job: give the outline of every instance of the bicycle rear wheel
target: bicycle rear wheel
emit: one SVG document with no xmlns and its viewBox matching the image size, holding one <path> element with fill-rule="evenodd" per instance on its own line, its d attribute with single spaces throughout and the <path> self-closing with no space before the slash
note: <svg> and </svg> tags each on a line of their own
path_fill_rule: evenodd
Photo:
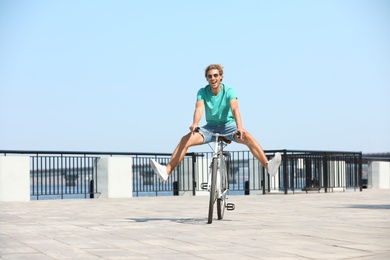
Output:
<svg viewBox="0 0 390 260">
<path fill-rule="evenodd" d="M 223 161 L 223 170 L 221 175 L 220 178 L 221 186 L 220 184 L 221 192 L 221 198 L 218 198 L 217 201 L 217 211 L 218 219 L 221 220 L 223 219 L 227 201 L 226 203 L 227 192 L 228 186 L 227 165 L 225 161 Z"/>
<path fill-rule="evenodd" d="M 213 219 L 214 204 L 216 199 L 217 194 L 216 193 L 216 183 L 217 179 L 218 163 L 218 158 L 213 158 L 212 163 L 211 181 L 210 190 L 209 210 L 208 215 L 208 224 L 211 224 Z"/>
</svg>

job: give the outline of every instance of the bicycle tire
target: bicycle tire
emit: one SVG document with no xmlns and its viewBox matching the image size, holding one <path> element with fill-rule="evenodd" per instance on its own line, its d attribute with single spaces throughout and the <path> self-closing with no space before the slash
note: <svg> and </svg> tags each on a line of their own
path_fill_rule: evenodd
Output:
<svg viewBox="0 0 390 260">
<path fill-rule="evenodd" d="M 210 190 L 209 208 L 208 217 L 208 224 L 211 224 L 213 220 L 213 217 L 214 205 L 216 197 L 216 185 L 218 166 L 218 158 L 213 158 L 212 163 L 211 181 Z"/>
<path fill-rule="evenodd" d="M 224 165 L 223 172 L 220 177 L 221 185 L 221 190 L 222 194 L 221 198 L 218 198 L 217 201 L 217 210 L 218 220 L 222 220 L 223 219 L 226 207 L 226 203 L 227 192 L 224 192 L 228 189 L 227 184 L 228 186 L 228 182 L 227 177 L 228 179 L 227 172 L 227 165 L 225 161 L 224 160 L 223 165 Z"/>
</svg>

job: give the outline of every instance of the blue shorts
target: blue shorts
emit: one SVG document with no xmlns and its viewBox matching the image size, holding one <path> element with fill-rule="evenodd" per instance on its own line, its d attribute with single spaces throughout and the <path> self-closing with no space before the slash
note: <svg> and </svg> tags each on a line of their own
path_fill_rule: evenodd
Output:
<svg viewBox="0 0 390 260">
<path fill-rule="evenodd" d="M 210 132 L 222 134 L 233 133 L 230 135 L 224 137 L 227 139 L 232 141 L 236 141 L 234 139 L 234 134 L 236 131 L 236 124 L 220 125 L 212 125 L 206 124 L 206 125 L 199 128 L 204 129 Z M 215 141 L 215 137 L 206 133 L 199 132 L 204 138 L 204 144 L 209 143 Z"/>
</svg>

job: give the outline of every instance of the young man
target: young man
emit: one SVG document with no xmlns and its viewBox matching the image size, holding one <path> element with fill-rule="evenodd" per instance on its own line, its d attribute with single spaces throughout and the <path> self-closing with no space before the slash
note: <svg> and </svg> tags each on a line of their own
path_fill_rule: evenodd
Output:
<svg viewBox="0 0 390 260">
<path fill-rule="evenodd" d="M 208 85 L 198 91 L 197 96 L 196 107 L 194 112 L 192 125 L 189 127 L 190 131 L 187 135 L 183 136 L 173 153 L 168 164 L 164 167 L 151 158 L 150 163 L 153 169 L 162 180 L 166 181 L 174 169 L 184 157 L 189 147 L 207 143 L 213 141 L 212 136 L 195 131 L 202 116 L 204 109 L 205 111 L 207 125 L 200 127 L 212 132 L 218 132 L 221 134 L 229 133 L 235 130 L 239 135 L 226 136 L 226 139 L 244 144 L 248 147 L 253 155 L 268 171 L 272 175 L 276 175 L 279 166 L 281 161 L 281 157 L 280 153 L 276 153 L 274 158 L 269 162 L 261 147 L 254 138 L 242 126 L 242 122 L 238 106 L 237 97 L 233 89 L 221 83 L 223 78 L 223 67 L 218 64 L 211 64 L 205 70 L 205 75 Z"/>
</svg>

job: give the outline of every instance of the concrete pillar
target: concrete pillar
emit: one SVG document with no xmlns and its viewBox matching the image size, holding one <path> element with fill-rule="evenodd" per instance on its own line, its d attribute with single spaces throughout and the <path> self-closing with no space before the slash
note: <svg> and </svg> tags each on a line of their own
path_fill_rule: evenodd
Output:
<svg viewBox="0 0 390 260">
<path fill-rule="evenodd" d="M 273 192 L 280 192 L 279 177 L 279 170 L 275 176 L 270 176 L 272 175 L 268 174 L 268 172 L 266 173 L 270 179 L 270 190 L 271 194 Z"/>
<path fill-rule="evenodd" d="M 30 158 L 25 156 L 5 156 L 0 158 L 0 201 L 30 201 Z"/>
<path fill-rule="evenodd" d="M 201 189 L 201 184 L 204 183 L 208 183 L 208 178 L 210 170 L 210 168 L 209 167 L 212 161 L 212 158 L 199 158 L 198 156 L 196 164 L 197 170 L 196 182 L 197 182 L 196 194 L 197 196 L 202 195 L 209 195 L 209 192 L 206 190 Z"/>
<path fill-rule="evenodd" d="M 333 191 L 345 191 L 346 183 L 346 165 L 345 161 L 329 161 L 328 164 L 329 174 L 328 178 L 329 182 L 328 183 L 328 187 L 331 187 Z"/>
<path fill-rule="evenodd" d="M 98 160 L 97 166 L 97 188 L 101 193 L 99 198 L 128 198 L 132 197 L 132 157 L 103 157 Z"/>
<path fill-rule="evenodd" d="M 373 188 L 386 189 L 390 189 L 390 162 L 377 161 L 373 161 L 370 166 L 371 166 L 372 178 L 372 182 Z"/>
<path fill-rule="evenodd" d="M 260 162 L 256 159 L 249 159 L 249 165 L 248 169 L 252 170 L 251 175 L 249 175 L 249 183 L 250 195 L 258 195 L 262 194 L 262 182 L 264 183 L 262 179 L 262 176 L 264 168 L 261 166 Z"/>
<path fill-rule="evenodd" d="M 178 196 L 192 196 L 193 194 L 193 173 L 192 169 L 193 165 L 193 162 L 187 158 L 185 158 L 181 163 L 179 167 L 176 168 L 177 180 L 176 184 L 177 186 L 177 190 L 176 191 Z M 195 177 L 195 182 L 197 182 L 197 186 L 199 187 L 198 182 Z"/>
<path fill-rule="evenodd" d="M 269 179 L 270 187 L 270 192 L 273 193 L 277 193 L 281 192 L 280 188 L 279 179 L 279 168 L 275 176 L 270 175 L 267 170 L 265 176 L 266 180 L 267 178 Z M 282 179 L 283 181 L 283 176 L 280 176 Z M 268 185 L 266 185 L 266 188 L 268 188 Z M 283 165 L 284 164 L 281 164 L 281 168 Z"/>
</svg>

